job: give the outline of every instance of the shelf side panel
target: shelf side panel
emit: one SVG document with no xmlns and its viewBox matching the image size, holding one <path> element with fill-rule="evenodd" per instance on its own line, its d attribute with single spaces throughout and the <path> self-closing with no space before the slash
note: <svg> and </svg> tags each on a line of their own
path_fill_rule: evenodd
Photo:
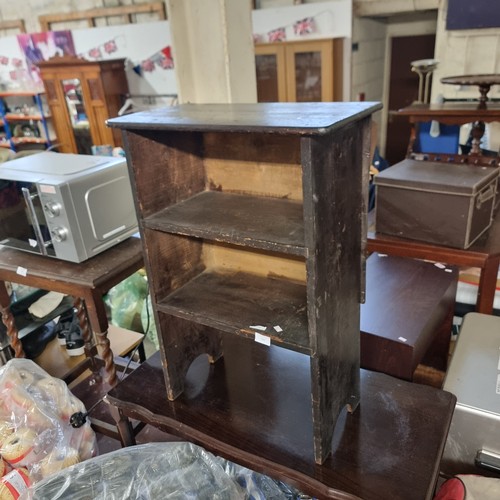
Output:
<svg viewBox="0 0 500 500">
<path fill-rule="evenodd" d="M 201 136 L 197 133 L 180 133 L 176 132 L 160 133 L 153 131 L 144 131 L 139 133 L 129 132 L 124 132 L 124 140 L 132 186 L 139 204 L 138 213 L 142 219 L 186 199 L 204 190 L 205 182 L 205 177 L 201 152 L 202 147 Z"/>
<path fill-rule="evenodd" d="M 320 138 L 303 139 L 305 239 L 310 256 L 307 261 L 308 285 L 308 311 L 312 354 L 311 365 L 314 432 L 316 462 L 321 463 L 331 451 L 331 440 L 336 419 L 345 406 L 354 411 L 359 401 L 360 297 L 362 258 L 362 221 L 365 216 L 365 192 L 368 188 L 362 169 L 368 169 L 367 161 L 370 152 L 364 150 L 368 144 L 367 137 L 371 121 L 369 117 Z"/>
</svg>

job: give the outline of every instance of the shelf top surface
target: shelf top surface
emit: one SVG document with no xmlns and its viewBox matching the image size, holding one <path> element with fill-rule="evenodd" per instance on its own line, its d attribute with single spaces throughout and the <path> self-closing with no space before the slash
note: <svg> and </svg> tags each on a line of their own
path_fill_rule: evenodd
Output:
<svg viewBox="0 0 500 500">
<path fill-rule="evenodd" d="M 368 116 L 382 107 L 378 102 L 320 102 L 318 103 L 270 103 L 248 104 L 186 104 L 130 114 L 108 120 L 107 124 L 112 127 L 134 130 L 173 130 L 211 132 L 219 131 L 281 133 L 303 135 L 319 135 L 346 124 Z"/>
</svg>

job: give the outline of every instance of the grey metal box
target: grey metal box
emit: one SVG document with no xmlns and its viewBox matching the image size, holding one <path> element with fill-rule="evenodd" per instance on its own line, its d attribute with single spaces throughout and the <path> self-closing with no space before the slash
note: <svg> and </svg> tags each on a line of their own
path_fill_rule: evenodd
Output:
<svg viewBox="0 0 500 500">
<path fill-rule="evenodd" d="M 483 234 L 491 225 L 496 192 L 496 186 L 500 168 L 462 164 L 454 164 L 406 159 L 375 176 L 376 192 L 376 232 L 458 248 L 467 248 Z"/>
<path fill-rule="evenodd" d="M 487 468 L 500 471 L 500 317 L 476 313 L 469 313 L 464 318 L 449 368 L 442 388 L 456 395 L 457 401 L 440 469 L 448 474 L 467 473 L 481 473 L 487 469 L 477 467 L 476 460 L 480 459 Z"/>
</svg>

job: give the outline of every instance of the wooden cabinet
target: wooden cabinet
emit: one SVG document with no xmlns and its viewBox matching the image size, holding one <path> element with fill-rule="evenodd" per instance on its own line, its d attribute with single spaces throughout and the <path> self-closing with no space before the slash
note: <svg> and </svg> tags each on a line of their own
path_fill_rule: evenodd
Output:
<svg viewBox="0 0 500 500">
<path fill-rule="evenodd" d="M 103 145 L 122 146 L 120 134 L 108 128 L 105 123 L 108 118 L 116 116 L 128 91 L 128 86 L 124 66 L 124 59 L 101 61 L 87 61 L 76 58 L 59 57 L 39 63 L 40 70 L 58 139 L 60 152 L 69 153 L 91 154 L 91 145 Z"/>
<path fill-rule="evenodd" d="M 159 334 L 168 396 L 172 401 L 184 391 L 184 378 L 193 359 L 205 353 L 213 363 L 223 355 L 224 335 L 236 335 L 243 342 L 254 341 L 299 352 L 310 357 L 313 429 L 305 429 L 314 441 L 316 462 L 321 463 L 330 451 L 334 425 L 339 413 L 346 405 L 353 411 L 359 402 L 359 331 L 360 297 L 364 289 L 363 256 L 367 230 L 365 222 L 371 113 L 380 108 L 372 103 L 277 103 L 269 104 L 185 105 L 110 119 L 110 126 L 123 129 L 155 315 Z M 224 363 L 250 364 L 259 362 L 251 356 L 240 359 L 224 359 Z"/>
<path fill-rule="evenodd" d="M 324 102 L 342 100 L 342 39 L 321 40 L 259 44 L 255 46 L 255 54 L 258 102 Z"/>
<path fill-rule="evenodd" d="M 0 143 L 0 147 L 5 147 L 17 152 L 26 149 L 42 149 L 50 148 L 56 140 L 52 132 L 52 128 L 49 123 L 50 118 L 43 93 L 33 92 L 0 92 L 0 114 L 3 124 L 4 134 Z"/>
</svg>

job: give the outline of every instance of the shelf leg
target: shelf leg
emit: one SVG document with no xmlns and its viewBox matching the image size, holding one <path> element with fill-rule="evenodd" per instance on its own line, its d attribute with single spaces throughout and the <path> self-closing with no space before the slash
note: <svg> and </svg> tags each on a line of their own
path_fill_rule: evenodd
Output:
<svg viewBox="0 0 500 500">
<path fill-rule="evenodd" d="M 2 320 L 7 330 L 7 334 L 9 338 L 11 347 L 13 348 L 16 358 L 22 358 L 26 356 L 23 350 L 22 344 L 18 337 L 18 331 L 15 325 L 15 321 L 10 309 L 10 297 L 4 282 L 0 281 L 0 309 L 2 317 Z"/>
<path fill-rule="evenodd" d="M 184 381 L 188 370 L 192 362 L 200 355 L 207 354 L 210 362 L 214 363 L 223 355 L 222 346 L 222 333 L 216 329 L 208 327 L 186 320 L 161 313 L 158 314 L 161 324 L 160 332 L 162 332 L 160 340 L 162 344 L 163 368 L 167 390 L 167 398 L 173 402 L 184 390 Z"/>
</svg>

